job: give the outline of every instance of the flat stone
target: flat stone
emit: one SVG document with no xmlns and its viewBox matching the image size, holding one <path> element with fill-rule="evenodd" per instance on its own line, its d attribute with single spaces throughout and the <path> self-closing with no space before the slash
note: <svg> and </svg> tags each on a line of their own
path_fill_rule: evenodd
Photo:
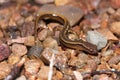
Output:
<svg viewBox="0 0 120 80">
<path fill-rule="evenodd" d="M 119 36 L 120 36 L 120 22 L 113 22 L 110 27 L 110 30 L 115 34 Z"/>
<path fill-rule="evenodd" d="M 105 37 L 108 39 L 106 40 L 111 40 L 109 39 L 114 40 L 118 40 L 118 39 L 110 30 L 105 28 L 106 29 L 102 29 L 96 30 Z"/>
<path fill-rule="evenodd" d="M 106 46 L 107 42 L 107 40 L 103 35 L 96 31 L 88 31 L 87 34 L 87 41 L 97 46 L 98 51 L 99 50 Z"/>
<path fill-rule="evenodd" d="M 48 13 L 52 13 L 59 14 L 65 17 L 66 17 L 72 27 L 74 25 L 82 18 L 83 14 L 83 11 L 79 8 L 74 7 L 69 5 L 59 6 L 52 5 L 50 4 L 45 4 L 47 5 L 43 5 L 40 9 L 39 8 L 38 15 Z"/>
</svg>

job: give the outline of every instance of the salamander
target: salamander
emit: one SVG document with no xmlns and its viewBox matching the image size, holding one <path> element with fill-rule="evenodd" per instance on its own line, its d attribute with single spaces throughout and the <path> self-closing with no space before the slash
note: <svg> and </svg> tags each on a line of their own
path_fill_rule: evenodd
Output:
<svg viewBox="0 0 120 80">
<path fill-rule="evenodd" d="M 68 38 L 69 30 L 70 32 L 71 27 L 68 20 L 63 16 L 59 14 L 53 13 L 46 13 L 42 14 L 39 14 L 41 15 L 37 16 L 35 23 L 36 27 L 38 24 L 39 20 L 46 19 L 51 19 L 55 20 L 59 22 L 63 25 L 63 28 L 60 32 L 59 39 L 60 43 L 66 47 L 78 50 L 84 51 L 90 54 L 97 54 L 97 46 L 88 42 L 81 40 L 83 39 L 76 40 L 72 40 Z M 36 29 L 35 27 L 35 31 L 38 31 Z"/>
</svg>

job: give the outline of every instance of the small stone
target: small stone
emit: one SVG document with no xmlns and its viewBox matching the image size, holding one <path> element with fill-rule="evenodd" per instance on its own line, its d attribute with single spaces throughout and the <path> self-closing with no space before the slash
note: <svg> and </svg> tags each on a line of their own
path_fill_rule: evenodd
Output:
<svg viewBox="0 0 120 80">
<path fill-rule="evenodd" d="M 26 46 L 25 46 L 21 44 L 16 44 L 16 43 L 12 45 L 12 52 L 17 55 L 22 56 L 26 54 L 27 52 L 27 50 Z"/>
<path fill-rule="evenodd" d="M 14 18 L 12 18 L 14 17 L 10 18 L 9 25 L 10 26 L 16 26 L 16 24 Z M 15 15 L 15 17 L 16 17 L 16 16 Z"/>
<path fill-rule="evenodd" d="M 3 33 L 1 29 L 0 31 L 0 38 L 3 37 L 4 34 Z"/>
<path fill-rule="evenodd" d="M 54 29 L 58 30 L 62 27 L 59 26 L 62 26 L 58 23 L 56 22 L 52 22 L 48 24 L 47 23 L 47 27 L 48 27 L 50 31 L 54 31 Z"/>
<path fill-rule="evenodd" d="M 52 55 L 54 55 L 54 59 L 53 64 L 54 65 L 59 69 L 60 69 L 64 68 L 68 59 L 67 58 L 65 54 L 64 53 L 64 52 L 53 49 L 49 48 L 45 48 L 41 55 L 40 59 L 46 64 L 50 64 L 50 61 L 52 57 Z"/>
<path fill-rule="evenodd" d="M 1 61 L 9 57 L 10 53 L 11 54 L 9 46 L 5 44 L 0 44 L 0 61 Z"/>
<path fill-rule="evenodd" d="M 22 1 L 18 0 L 14 0 L 19 4 L 24 4 L 28 2 L 30 0 L 20 0 Z"/>
<path fill-rule="evenodd" d="M 0 65 L 0 79 L 3 80 L 3 78 L 4 78 L 9 74 L 11 70 L 11 66 L 6 62 L 1 62 Z"/>
<path fill-rule="evenodd" d="M 26 37 L 21 37 L 23 38 L 19 37 L 15 39 L 9 39 L 7 42 L 8 45 L 11 45 L 13 43 L 24 43 L 26 39 Z"/>
<path fill-rule="evenodd" d="M 22 17 L 18 17 L 20 18 L 16 20 L 16 24 L 19 26 L 23 26 L 22 25 L 25 21 L 26 20 Z"/>
<path fill-rule="evenodd" d="M 107 40 L 118 40 L 118 38 L 108 29 L 98 29 L 100 30 L 96 30 L 100 33 L 104 36 L 105 36 L 106 39 L 107 37 Z"/>
<path fill-rule="evenodd" d="M 24 44 L 28 46 L 34 46 L 35 44 L 35 40 L 34 36 L 27 36 L 25 40 Z"/>
<path fill-rule="evenodd" d="M 120 47 L 116 48 L 115 47 L 114 54 L 119 55 L 120 55 Z"/>
<path fill-rule="evenodd" d="M 87 41 L 95 45 L 97 45 L 97 49 L 99 50 L 105 47 L 107 43 L 107 39 L 102 35 L 98 32 L 96 31 L 88 31 L 87 34 Z"/>
<path fill-rule="evenodd" d="M 114 54 L 113 50 L 108 50 L 102 53 L 103 58 L 104 57 L 107 56 L 112 56 Z"/>
<path fill-rule="evenodd" d="M 78 57 L 74 57 L 70 59 L 68 63 L 68 65 L 73 66 L 79 68 L 81 68 L 85 66 L 85 62 L 78 58 Z"/>
<path fill-rule="evenodd" d="M 38 38 L 41 42 L 42 41 L 47 37 L 48 31 L 47 29 L 44 29 L 38 33 Z"/>
<path fill-rule="evenodd" d="M 113 22 L 111 25 L 110 29 L 111 31 L 119 36 L 120 36 L 120 22 Z"/>
<path fill-rule="evenodd" d="M 54 78 L 58 80 L 62 79 L 63 75 L 62 72 L 58 71 L 56 71 L 56 73 L 54 77 Z"/>
<path fill-rule="evenodd" d="M 34 34 L 34 22 L 30 21 L 31 22 L 27 22 L 25 23 L 20 27 L 19 28 L 21 32 L 21 36 L 24 37 L 30 36 Z"/>
<path fill-rule="evenodd" d="M 38 4 L 45 4 L 54 2 L 54 0 L 36 0 L 34 1 Z"/>
<path fill-rule="evenodd" d="M 106 74 L 102 74 L 100 75 L 94 75 L 92 80 L 114 80 L 112 79 Z"/>
<path fill-rule="evenodd" d="M 77 80 L 83 80 L 83 77 L 81 73 L 77 71 L 73 71 L 73 73 Z"/>
<path fill-rule="evenodd" d="M 6 29 L 8 25 L 8 21 L 6 20 L 0 20 L 0 25 L 2 29 Z"/>
<path fill-rule="evenodd" d="M 38 46 L 32 46 L 28 52 L 27 54 L 29 58 L 39 58 L 42 52 L 43 48 L 44 47 Z"/>
<path fill-rule="evenodd" d="M 2 9 L 0 11 L 0 26 L 2 29 L 6 29 L 8 25 L 10 16 L 10 11 L 9 6 L 8 8 Z M 1 5 L 1 7 L 2 7 L 2 6 Z M 6 14 L 5 15 L 5 13 L 6 13 Z"/>
<path fill-rule="evenodd" d="M 96 71 L 97 67 L 97 62 L 96 64 L 95 60 L 88 60 L 87 63 L 86 67 L 85 65 L 85 70 L 88 71 L 93 71 L 91 72 Z M 92 64 L 92 65 L 91 66 L 91 64 Z"/>
<path fill-rule="evenodd" d="M 114 56 L 107 62 L 110 64 L 118 64 L 120 61 L 120 55 L 116 55 L 118 56 Z"/>
<path fill-rule="evenodd" d="M 109 8 L 108 8 L 107 12 L 110 14 L 114 14 L 115 12 L 115 10 L 111 7 Z"/>
<path fill-rule="evenodd" d="M 5 3 L 10 2 L 10 0 L 0 0 L 0 4 L 4 4 Z"/>
<path fill-rule="evenodd" d="M 15 80 L 27 80 L 25 76 L 23 75 L 22 75 Z"/>
<path fill-rule="evenodd" d="M 68 59 L 66 55 L 65 56 L 64 52 L 60 51 L 55 55 L 55 61 L 54 59 L 55 65 L 57 68 L 62 70 L 65 69 L 65 68 L 67 64 Z"/>
<path fill-rule="evenodd" d="M 46 64 L 49 64 L 50 62 L 50 60 L 52 56 L 52 54 L 54 54 L 58 53 L 58 51 L 50 48 L 45 48 L 42 53 L 40 57 L 42 61 Z"/>
<path fill-rule="evenodd" d="M 18 62 L 19 60 L 20 62 L 20 56 L 13 54 L 11 54 L 8 59 L 8 63 L 13 65 L 14 64 Z"/>
<path fill-rule="evenodd" d="M 120 0 L 110 0 L 110 2 L 112 6 L 112 7 L 116 8 L 120 8 Z"/>
<path fill-rule="evenodd" d="M 48 79 L 48 75 L 50 70 L 50 67 L 46 66 L 42 66 L 38 74 L 38 78 L 40 78 L 42 80 L 47 80 Z"/>
<path fill-rule="evenodd" d="M 34 17 L 33 16 L 29 16 L 26 18 L 25 19 L 26 24 L 28 21 L 28 23 L 32 21 L 33 21 Z"/>
<path fill-rule="evenodd" d="M 57 41 L 51 37 L 47 37 L 43 42 L 43 46 L 45 47 L 54 48 L 52 49 L 57 49 L 58 47 Z"/>
<path fill-rule="evenodd" d="M 102 62 L 100 63 L 102 64 L 98 65 L 97 70 L 105 70 L 110 69 L 110 67 L 106 62 Z"/>
<path fill-rule="evenodd" d="M 109 76 L 106 74 L 101 74 L 99 78 L 99 80 L 110 80 Z"/>
<path fill-rule="evenodd" d="M 55 5 L 58 6 L 62 6 L 68 3 L 70 1 L 68 0 L 61 0 L 63 1 L 59 0 L 55 0 Z"/>
<path fill-rule="evenodd" d="M 40 60 L 34 59 L 30 60 L 29 59 L 26 63 L 25 61 L 25 76 L 28 78 L 33 75 L 38 73 L 39 69 L 41 65 L 42 64 L 38 61 Z M 44 75 L 45 75 L 45 74 L 44 73 Z"/>
</svg>

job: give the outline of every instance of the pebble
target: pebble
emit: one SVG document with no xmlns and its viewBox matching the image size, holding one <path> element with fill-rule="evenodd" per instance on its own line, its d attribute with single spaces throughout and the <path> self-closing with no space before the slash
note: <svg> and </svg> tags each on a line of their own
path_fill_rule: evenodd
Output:
<svg viewBox="0 0 120 80">
<path fill-rule="evenodd" d="M 62 79 L 63 75 L 63 73 L 59 71 L 56 71 L 56 73 L 54 77 L 53 78 L 53 79 L 57 79 L 58 80 Z"/>
<path fill-rule="evenodd" d="M 109 76 L 106 74 L 102 74 L 99 76 L 99 80 L 110 80 Z"/>
<path fill-rule="evenodd" d="M 120 0 L 110 0 L 111 4 L 113 8 L 120 8 Z"/>
<path fill-rule="evenodd" d="M 25 20 L 24 17 L 20 17 L 16 20 L 16 24 L 19 26 L 23 26 L 21 25 L 24 24 Z"/>
<path fill-rule="evenodd" d="M 50 12 L 62 15 L 66 17 L 72 27 L 74 25 L 82 18 L 83 14 L 83 11 L 79 8 L 68 5 L 61 6 L 57 6 L 50 4 L 45 4 L 47 5 L 43 5 L 39 10 L 38 13 L 50 13 Z"/>
<path fill-rule="evenodd" d="M 34 17 L 31 15 L 32 16 L 29 16 L 26 18 L 25 19 L 26 24 L 28 21 L 28 23 L 32 21 L 33 21 Z"/>
<path fill-rule="evenodd" d="M 87 65 L 85 67 L 85 71 L 96 71 L 97 67 L 97 62 L 96 64 L 95 60 L 89 60 L 88 62 L 87 60 Z M 92 64 L 92 65 L 91 66 L 91 64 Z"/>
<path fill-rule="evenodd" d="M 77 71 L 74 71 L 73 73 L 76 78 L 76 80 L 83 80 L 83 77 L 81 73 Z"/>
<path fill-rule="evenodd" d="M 2 79 L 4 78 L 10 73 L 11 69 L 10 65 L 6 62 L 1 62 L 0 65 L 0 80 L 4 80 Z"/>
<path fill-rule="evenodd" d="M 9 57 L 10 53 L 11 54 L 9 46 L 5 44 L 0 44 L 0 61 L 1 61 Z"/>
<path fill-rule="evenodd" d="M 38 33 L 38 38 L 41 42 L 42 41 L 47 37 L 48 31 L 47 29 L 44 29 Z"/>
<path fill-rule="evenodd" d="M 111 31 L 119 36 L 120 36 L 120 22 L 113 22 L 110 27 L 110 29 Z"/>
<path fill-rule="evenodd" d="M 31 57 L 39 58 L 41 53 L 42 53 L 43 47 L 41 46 L 32 46 L 28 52 L 28 54 L 27 52 L 28 57 L 33 58 Z"/>
<path fill-rule="evenodd" d="M 48 75 L 50 70 L 50 67 L 48 66 L 42 66 L 39 72 L 38 73 L 38 79 L 41 80 L 47 80 L 48 79 Z"/>
<path fill-rule="evenodd" d="M 27 47 L 21 44 L 14 43 L 11 48 L 12 52 L 17 55 L 22 56 L 26 54 L 27 52 Z"/>
<path fill-rule="evenodd" d="M 107 40 L 103 35 L 96 31 L 88 31 L 87 34 L 87 41 L 97 46 L 98 51 L 99 50 L 105 47 L 107 43 Z"/>
<path fill-rule="evenodd" d="M 20 56 L 18 55 L 16 55 L 12 53 L 9 57 L 8 59 L 8 63 L 13 65 L 14 64 L 18 62 L 19 60 L 20 62 Z"/>
<path fill-rule="evenodd" d="M 18 0 L 14 0 L 19 4 L 25 4 L 30 0 L 20 0 L 22 1 Z"/>
<path fill-rule="evenodd" d="M 1 29 L 0 31 L 0 37 L 1 39 L 4 35 Z"/>
<path fill-rule="evenodd" d="M 7 40 L 7 44 L 10 45 L 14 43 L 24 43 L 26 39 L 26 37 L 21 37 L 23 38 L 19 37 L 15 39 L 9 39 Z"/>
<path fill-rule="evenodd" d="M 79 68 L 81 68 L 85 66 L 85 62 L 78 58 L 78 57 L 74 57 L 70 59 L 68 63 L 69 66 L 73 66 Z"/>
<path fill-rule="evenodd" d="M 107 62 L 110 64 L 118 64 L 120 61 L 120 55 L 116 55 L 118 56 L 114 56 Z"/>
<path fill-rule="evenodd" d="M 25 62 L 25 76 L 28 78 L 33 75 L 38 73 L 39 69 L 41 65 L 42 64 L 38 61 L 40 60 L 33 59 L 31 60 L 27 60 L 29 61 Z"/>
<path fill-rule="evenodd" d="M 5 3 L 10 2 L 10 0 L 0 0 L 0 4 L 4 4 Z"/>
<path fill-rule="evenodd" d="M 103 58 L 104 57 L 111 56 L 115 53 L 114 52 L 113 50 L 108 50 L 102 53 Z"/>
<path fill-rule="evenodd" d="M 55 55 L 55 60 L 54 60 L 56 64 L 55 65 L 57 68 L 62 70 L 65 69 L 65 68 L 67 64 L 66 64 L 68 60 L 67 56 L 63 53 L 65 52 L 59 51 L 59 53 Z"/>
<path fill-rule="evenodd" d="M 43 42 L 43 46 L 46 47 L 52 48 L 53 49 L 57 49 L 58 47 L 57 41 L 51 37 L 47 37 Z"/>
<path fill-rule="evenodd" d="M 68 0 L 56 0 L 54 1 L 56 6 L 62 6 L 68 3 L 70 1 Z"/>
<path fill-rule="evenodd" d="M 38 4 L 45 4 L 54 2 L 54 0 L 33 0 Z"/>
<path fill-rule="evenodd" d="M 106 40 L 111 40 L 109 39 L 114 40 L 118 40 L 118 39 L 110 30 L 105 28 L 106 29 L 101 29 L 97 30 L 98 32 L 104 36 L 106 36 L 104 37 L 108 39 Z"/>
<path fill-rule="evenodd" d="M 35 40 L 34 36 L 27 36 L 25 40 L 24 44 L 28 46 L 34 46 L 35 44 Z"/>
<path fill-rule="evenodd" d="M 49 64 L 50 60 L 52 56 L 52 54 L 54 54 L 58 53 L 58 51 L 50 48 L 45 48 L 42 53 L 40 57 L 42 61 L 46 64 Z"/>
<path fill-rule="evenodd" d="M 100 75 L 94 75 L 92 80 L 111 80 L 107 74 L 102 74 Z"/>
<path fill-rule="evenodd" d="M 31 21 L 29 22 L 24 23 L 20 28 L 19 26 L 21 33 L 22 38 L 23 37 L 30 36 L 34 34 L 34 22 Z"/>
<path fill-rule="evenodd" d="M 115 10 L 111 7 L 110 6 L 107 10 L 108 13 L 110 14 L 114 14 L 115 12 Z"/>
<path fill-rule="evenodd" d="M 18 21 L 21 17 L 20 13 L 16 12 L 17 13 L 13 13 L 11 17 L 9 22 L 9 26 L 18 26 L 16 25 L 16 21 Z"/>
<path fill-rule="evenodd" d="M 27 80 L 25 76 L 23 75 L 22 75 L 15 80 Z"/>
<path fill-rule="evenodd" d="M 68 60 L 66 54 L 65 56 L 64 52 L 53 49 L 49 48 L 45 48 L 41 55 L 40 59 L 46 64 L 49 64 L 53 54 L 55 55 L 55 60 L 54 58 L 53 65 L 54 65 L 59 69 L 61 69 L 65 67 L 67 60 Z"/>
</svg>

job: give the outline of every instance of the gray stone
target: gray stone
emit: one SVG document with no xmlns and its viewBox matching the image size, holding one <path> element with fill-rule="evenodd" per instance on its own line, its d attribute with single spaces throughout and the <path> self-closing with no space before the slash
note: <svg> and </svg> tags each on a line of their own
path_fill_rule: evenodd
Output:
<svg viewBox="0 0 120 80">
<path fill-rule="evenodd" d="M 98 51 L 99 50 L 106 46 L 107 42 L 107 40 L 103 35 L 96 31 L 88 31 L 87 34 L 87 41 L 97 46 Z"/>
</svg>

